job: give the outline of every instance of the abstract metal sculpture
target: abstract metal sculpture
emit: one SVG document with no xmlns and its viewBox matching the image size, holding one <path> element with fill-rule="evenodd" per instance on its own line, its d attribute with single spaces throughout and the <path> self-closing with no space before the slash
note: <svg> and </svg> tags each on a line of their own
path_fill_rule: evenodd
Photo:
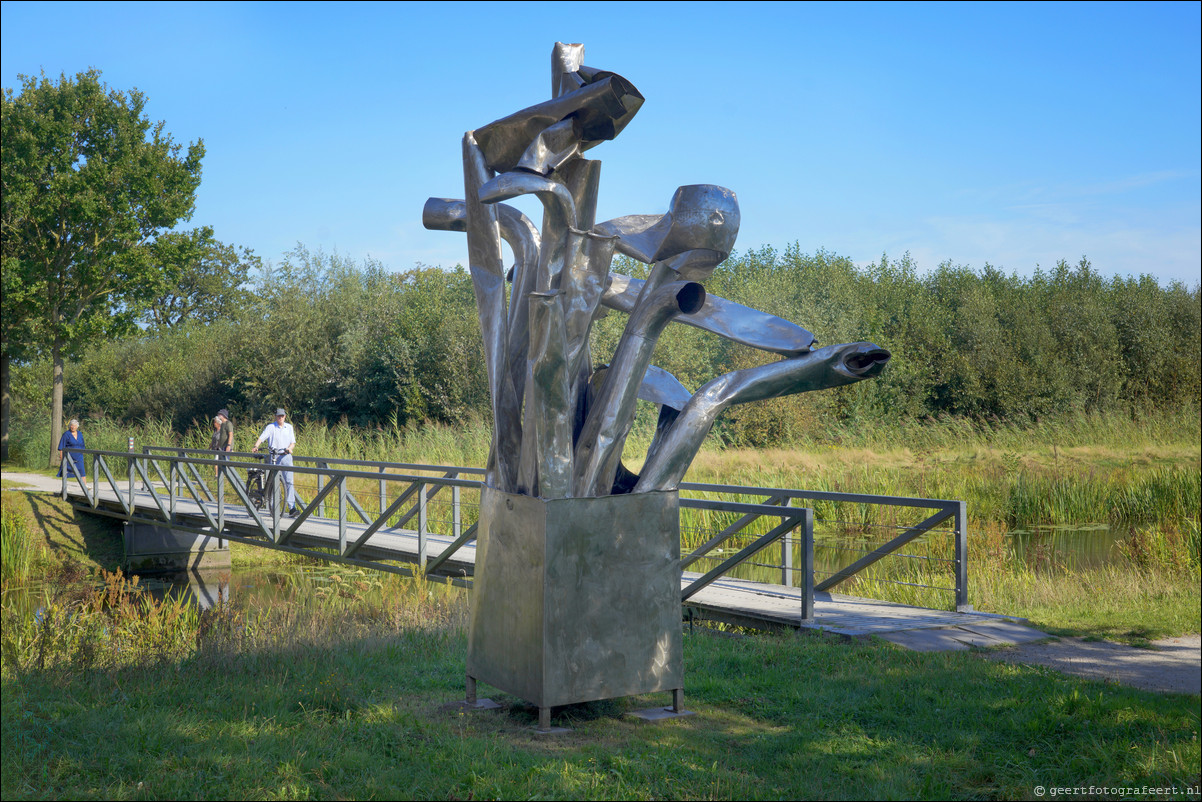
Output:
<svg viewBox="0 0 1202 802">
<path fill-rule="evenodd" d="M 877 376 L 889 360 L 889 352 L 867 342 L 813 349 L 814 335 L 793 323 L 707 294 L 700 283 L 732 252 L 741 219 L 735 192 L 710 184 L 678 187 L 664 215 L 629 215 L 597 224 L 595 217 L 601 164 L 582 154 L 623 131 L 645 100 L 624 77 L 583 65 L 583 45 L 556 43 L 552 55 L 552 98 L 464 134 L 464 200 L 430 198 L 422 215 L 427 229 L 467 232 L 470 271 L 481 325 L 493 416 L 493 432 L 483 495 L 468 661 L 469 699 L 477 677 L 536 703 L 546 730 L 551 705 L 668 689 L 680 705 L 679 554 L 676 489 L 718 415 L 730 405 L 833 387 Z M 673 376 L 651 364 L 658 336 L 673 320 L 782 356 L 779 361 L 717 377 L 692 395 Z M 659 425 L 640 476 L 629 472 L 620 461 L 639 398 L 660 405 Z M 610 364 L 594 370 L 589 345 L 591 326 L 603 306 L 630 315 Z M 609 272 L 615 252 L 651 265 L 646 281 Z M 544 208 L 541 229 L 502 201 L 533 194 Z M 501 241 L 508 242 L 516 259 L 511 271 L 503 267 Z"/>
</svg>

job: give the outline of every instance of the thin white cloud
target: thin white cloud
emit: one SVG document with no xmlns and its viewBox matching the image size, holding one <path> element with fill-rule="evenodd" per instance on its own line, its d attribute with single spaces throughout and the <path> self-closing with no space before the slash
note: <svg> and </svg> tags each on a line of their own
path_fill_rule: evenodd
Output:
<svg viewBox="0 0 1202 802">
<path fill-rule="evenodd" d="M 931 260 L 923 267 L 932 266 L 946 259 L 980 268 L 985 262 L 1027 275 L 1037 266 L 1048 268 L 1061 259 L 1072 261 L 1088 255 L 1096 269 L 1104 275 L 1136 275 L 1151 273 L 1165 280 L 1179 280 L 1191 285 L 1202 281 L 1202 226 L 1155 227 L 1146 225 L 1119 225 L 1090 219 L 1073 225 L 1051 224 L 1050 220 L 1031 217 L 1008 220 L 946 216 L 926 219 L 928 231 L 913 238 L 912 255 L 925 254 Z"/>
</svg>

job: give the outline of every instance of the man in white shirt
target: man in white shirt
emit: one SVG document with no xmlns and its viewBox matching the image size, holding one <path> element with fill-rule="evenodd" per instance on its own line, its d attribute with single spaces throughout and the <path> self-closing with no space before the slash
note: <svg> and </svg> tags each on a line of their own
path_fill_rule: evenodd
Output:
<svg viewBox="0 0 1202 802">
<path fill-rule="evenodd" d="M 266 439 L 269 450 L 268 460 L 271 464 L 293 466 L 292 454 L 296 444 L 293 428 L 291 424 L 285 422 L 286 414 L 285 409 L 277 408 L 273 423 L 267 425 L 253 446 L 252 451 L 257 451 L 261 443 Z M 297 514 L 292 471 L 282 472 L 287 494 L 286 505 L 287 514 L 292 515 Z"/>
</svg>

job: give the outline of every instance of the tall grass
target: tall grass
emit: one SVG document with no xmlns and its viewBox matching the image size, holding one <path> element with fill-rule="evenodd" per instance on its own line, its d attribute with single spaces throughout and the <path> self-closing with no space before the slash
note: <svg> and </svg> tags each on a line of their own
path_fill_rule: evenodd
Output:
<svg viewBox="0 0 1202 802">
<path fill-rule="evenodd" d="M 343 566 L 288 566 L 268 572 L 263 579 L 272 589 L 258 594 L 248 603 L 221 603 L 201 611 L 186 593 L 152 594 L 140 582 L 139 577 L 101 570 L 98 580 L 87 577 L 78 563 L 65 559 L 53 565 L 41 602 L 23 604 L 16 595 L 6 595 L 2 612 L 2 661 L 6 669 L 24 670 L 54 668 L 73 670 L 134 667 L 193 658 L 225 665 L 250 652 L 291 650 L 306 645 L 325 648 L 337 643 L 411 630 L 461 631 L 466 625 L 466 596 L 464 590 L 445 583 L 428 582 Z"/>
<path fill-rule="evenodd" d="M 1011 443 L 1018 451 L 997 451 L 967 440 L 952 451 L 922 454 L 900 447 L 887 451 L 824 448 L 762 451 L 728 449 L 703 452 L 686 477 L 687 481 L 941 499 L 964 500 L 973 523 L 998 522 L 1019 530 L 1039 525 L 1102 523 L 1180 528 L 1198 517 L 1200 502 L 1200 457 L 1196 442 L 1192 452 L 1167 448 L 1150 456 L 1125 452 L 1110 444 L 1103 453 L 1067 454 L 1056 460 L 1037 442 Z M 814 502 L 817 518 L 843 518 L 860 513 L 833 502 Z M 897 523 L 890 510 L 878 508 L 863 523 Z"/>
<path fill-rule="evenodd" d="M 1202 430 L 1197 407 L 1189 407 L 1136 414 L 1113 412 L 1084 414 L 1076 413 L 1027 421 L 941 415 L 933 419 L 900 419 L 866 422 L 856 421 L 830 421 L 793 445 L 801 447 L 829 444 L 847 448 L 867 448 L 883 452 L 904 447 L 916 452 L 957 451 L 984 446 L 1003 451 L 1025 451 L 1037 446 L 1048 451 L 1083 446 L 1137 447 L 1188 444 L 1191 440 L 1196 448 Z"/>
<path fill-rule="evenodd" d="M 192 435 L 178 435 L 166 421 L 147 420 L 132 426 L 118 424 L 106 419 L 82 421 L 80 430 L 89 449 L 125 452 L 128 448 L 128 438 L 135 437 L 135 447 L 140 450 L 143 445 L 182 446 L 197 439 Z M 50 456 L 57 453 L 57 443 L 52 441 L 48 416 L 26 416 L 14 420 L 10 430 L 10 461 L 13 466 L 36 470 L 45 469 L 50 463 Z M 207 447 L 209 440 L 206 434 L 203 446 L 192 447 Z"/>
<path fill-rule="evenodd" d="M 4 633 L 0 637 L 0 653 L 5 667 L 42 669 L 65 666 L 82 669 L 174 661 L 190 653 L 200 613 L 186 595 L 168 595 L 160 599 L 140 589 L 138 576 L 126 577 L 120 572 L 103 572 L 99 583 L 88 582 L 77 564 L 65 559 L 55 566 L 46 585 L 50 595 L 34 615 L 20 604 L 6 602 L 2 611 Z"/>
<path fill-rule="evenodd" d="M 29 532 L 27 522 L 7 506 L 0 509 L 0 584 L 6 586 L 11 582 L 22 582 L 28 577 L 39 553 L 38 545 Z"/>
<path fill-rule="evenodd" d="M 1171 466 L 1146 469 L 1118 469 L 1102 475 L 1094 469 L 1059 475 L 1025 472 L 1002 484 L 1003 492 L 1008 488 L 1001 518 L 1016 529 L 1043 524 L 1074 524 L 1100 522 L 1131 525 L 1181 526 L 1197 518 L 1200 504 L 1199 473 L 1196 467 Z"/>
<path fill-rule="evenodd" d="M 343 422 L 331 425 L 324 421 L 303 421 L 295 424 L 297 440 L 296 454 L 374 461 L 472 467 L 482 467 L 488 458 L 489 428 L 478 420 L 469 420 L 460 427 L 451 427 L 434 424 L 401 427 L 393 423 L 387 427 L 355 428 Z M 255 431 L 246 445 L 252 444 L 261 429 Z"/>
</svg>

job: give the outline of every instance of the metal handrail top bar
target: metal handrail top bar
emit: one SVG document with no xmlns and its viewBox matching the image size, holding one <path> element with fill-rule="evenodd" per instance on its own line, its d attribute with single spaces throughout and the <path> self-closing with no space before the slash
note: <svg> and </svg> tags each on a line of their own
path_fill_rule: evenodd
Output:
<svg viewBox="0 0 1202 802">
<path fill-rule="evenodd" d="M 805 508 L 729 501 L 680 498 L 680 506 L 689 508 L 725 512 L 753 513 L 781 517 L 793 517 L 801 515 Z"/>
<path fill-rule="evenodd" d="M 229 467 L 267 469 L 274 471 L 293 471 L 297 473 L 376 480 L 403 481 L 418 483 L 458 486 L 471 489 L 479 489 L 483 484 L 478 480 L 401 474 L 324 469 L 276 465 L 259 461 L 252 463 L 225 461 L 221 465 Z M 732 502 L 681 498 L 681 507 L 729 512 L 754 513 L 783 517 L 794 515 L 803 508 L 743 502 Z M 168 458 L 179 462 L 212 466 L 214 461 L 212 456 L 197 458 L 182 457 L 173 455 L 156 456 L 143 454 L 141 458 L 156 459 Z M 128 458 L 130 452 L 94 452 Z M 466 469 L 450 466 L 447 471 L 477 472 L 479 469 Z M 193 452 L 212 455 L 220 452 L 197 449 L 188 449 Z M 365 464 L 392 467 L 392 463 L 374 462 L 360 463 Z M 185 451 L 185 449 L 164 449 L 174 451 Z"/>
<path fill-rule="evenodd" d="M 321 463 L 396 468 L 414 470 L 422 470 L 476 474 L 486 474 L 485 469 L 472 467 L 433 465 L 418 463 L 405 463 L 365 460 L 357 460 L 329 457 L 315 457 L 294 454 L 292 459 Z M 170 451 L 179 453 L 224 454 L 262 458 L 265 452 L 215 452 L 210 449 L 200 449 L 177 447 L 151 446 L 143 446 L 143 453 L 151 451 Z"/>
<path fill-rule="evenodd" d="M 917 498 L 827 491 L 811 491 L 794 489 L 695 483 L 682 482 L 679 486 L 679 491 L 712 492 L 763 495 L 785 495 L 791 498 L 816 500 L 923 507 L 943 509 L 959 503 L 952 500 Z"/>
<path fill-rule="evenodd" d="M 193 453 L 209 455 L 200 458 L 173 456 L 177 460 L 184 463 L 213 465 L 213 455 L 221 453 L 249 457 L 257 461 L 249 463 L 227 460 L 223 464 L 230 467 L 287 470 L 304 474 L 320 474 L 362 479 L 420 482 L 475 488 L 481 486 L 480 480 L 404 474 L 312 468 L 301 465 L 285 466 L 273 465 L 263 459 L 265 455 L 258 452 L 215 452 L 211 450 L 161 446 L 144 446 L 142 452 L 116 451 L 111 452 L 88 449 L 63 449 L 73 453 L 88 453 L 123 458 L 139 457 L 155 459 L 147 451 L 165 451 L 180 454 Z M 952 500 L 920 498 L 766 487 L 682 482 L 679 486 L 680 491 L 722 493 L 745 495 L 779 495 L 795 499 L 948 509 L 960 502 Z M 294 460 L 328 464 L 335 463 L 347 465 L 410 469 L 477 474 L 484 474 L 484 469 L 460 466 L 439 466 L 416 463 L 400 463 L 301 456 L 294 455 Z M 779 516 L 786 507 L 748 503 L 738 507 L 738 502 L 714 502 L 681 496 L 681 505 L 691 508 L 770 513 Z M 721 507 L 708 507 L 707 503 L 719 503 Z"/>
<path fill-rule="evenodd" d="M 480 486 L 480 481 L 473 479 L 463 479 L 434 476 L 421 476 L 406 474 L 372 472 L 273 464 L 265 461 L 245 462 L 237 462 L 230 460 L 215 462 L 212 455 L 231 452 L 195 451 L 211 455 L 206 458 L 197 458 L 174 455 L 152 455 L 139 452 L 119 451 L 104 451 L 93 449 L 64 449 L 64 451 L 126 459 L 136 459 L 157 460 L 168 459 L 179 463 L 202 465 L 210 467 L 219 464 L 224 467 L 263 469 L 275 472 L 284 471 L 310 475 L 321 475 L 378 481 L 382 480 L 457 486 L 475 489 Z"/>
</svg>

